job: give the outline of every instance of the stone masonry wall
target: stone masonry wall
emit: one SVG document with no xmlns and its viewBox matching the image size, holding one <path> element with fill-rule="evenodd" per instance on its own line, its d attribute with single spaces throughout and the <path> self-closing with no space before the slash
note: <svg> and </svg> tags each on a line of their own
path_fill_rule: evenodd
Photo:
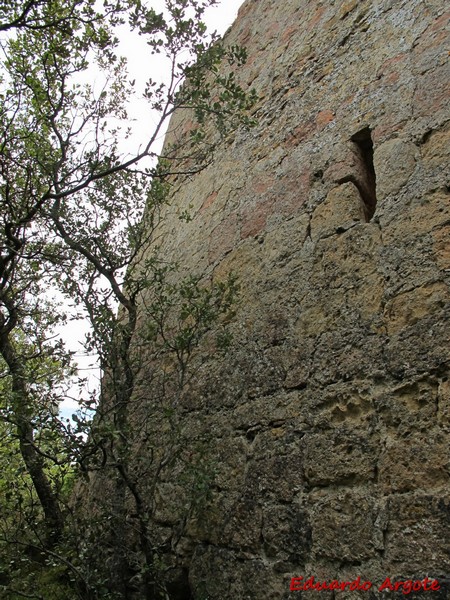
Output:
<svg viewBox="0 0 450 600">
<path fill-rule="evenodd" d="M 256 88 L 260 98 L 255 114 L 258 124 L 254 130 L 238 133 L 217 155 L 214 164 L 187 182 L 174 182 L 173 201 L 161 230 L 164 252 L 191 271 L 223 278 L 230 272 L 238 273 L 242 294 L 231 326 L 235 339 L 227 356 L 206 358 L 178 409 L 187 451 L 207 441 L 210 477 L 201 510 L 191 511 L 180 526 L 185 490 L 176 471 L 167 470 L 156 490 L 155 535 L 172 542 L 168 555 L 188 575 L 192 597 L 197 600 L 373 598 L 385 597 L 375 589 L 386 579 L 438 577 L 440 591 L 412 593 L 410 598 L 450 599 L 449 450 L 450 404 L 449 362 L 450 358 L 450 144 L 448 3 L 444 0 L 246 0 L 225 41 L 247 46 L 250 60 L 238 74 L 240 81 Z M 350 581 L 358 576 L 375 584 L 370 592 L 289 592 L 290 577 L 313 576 L 318 580 Z M 193 220 L 183 224 L 178 216 L 188 208 Z M 183 127 L 183 120 L 173 121 L 173 135 Z"/>
</svg>

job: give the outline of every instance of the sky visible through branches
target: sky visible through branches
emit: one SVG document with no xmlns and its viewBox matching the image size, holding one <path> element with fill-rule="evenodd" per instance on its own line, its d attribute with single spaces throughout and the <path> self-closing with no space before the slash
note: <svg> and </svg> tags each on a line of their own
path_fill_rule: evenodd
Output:
<svg viewBox="0 0 450 600">
<path fill-rule="evenodd" d="M 127 58 L 129 75 L 136 81 L 136 91 L 133 101 L 128 108 L 128 113 L 132 118 L 130 122 L 130 135 L 124 142 L 123 150 L 132 156 L 148 137 L 148 130 L 154 130 L 154 121 L 143 96 L 143 86 L 150 75 L 156 79 L 164 80 L 166 66 L 163 60 L 151 56 L 144 41 L 129 33 L 124 28 L 123 33 L 119 31 L 120 43 L 120 53 Z M 77 319 L 72 326 L 70 322 L 59 332 L 69 349 L 75 352 L 75 358 L 79 368 L 79 375 L 86 378 L 88 390 L 93 391 L 98 387 L 100 374 L 95 356 L 87 356 L 84 350 L 83 343 L 84 337 L 88 330 L 88 325 Z M 223 0 L 216 6 L 208 9 L 204 19 L 210 33 L 216 32 L 222 36 L 236 18 L 238 11 L 244 0 Z M 76 400 L 78 387 L 74 386 L 68 393 L 65 400 L 60 404 L 60 413 L 63 418 L 70 418 L 78 407 Z M 164 0 L 153 0 L 152 5 L 156 11 L 164 11 Z M 95 80 L 95 85 L 101 88 L 103 81 L 96 81 L 96 73 L 89 73 L 89 77 L 93 76 Z M 162 147 L 165 132 L 161 132 L 160 147 Z M 54 296 L 53 291 L 48 296 Z"/>
</svg>

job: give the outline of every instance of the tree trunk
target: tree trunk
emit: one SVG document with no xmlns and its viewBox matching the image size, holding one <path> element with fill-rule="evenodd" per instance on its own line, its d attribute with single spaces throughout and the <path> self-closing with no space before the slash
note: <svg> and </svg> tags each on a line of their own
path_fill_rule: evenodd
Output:
<svg viewBox="0 0 450 600">
<path fill-rule="evenodd" d="M 7 327 L 0 325 L 0 352 L 8 366 L 12 380 L 12 392 L 13 398 L 11 407 L 15 419 L 20 450 L 27 472 L 31 479 L 44 513 L 46 532 L 46 543 L 48 547 L 54 546 L 60 538 L 63 530 L 63 518 L 57 497 L 44 470 L 44 462 L 34 446 L 34 433 L 32 423 L 32 413 L 31 400 L 28 388 L 25 370 L 10 338 L 10 332 Z"/>
</svg>

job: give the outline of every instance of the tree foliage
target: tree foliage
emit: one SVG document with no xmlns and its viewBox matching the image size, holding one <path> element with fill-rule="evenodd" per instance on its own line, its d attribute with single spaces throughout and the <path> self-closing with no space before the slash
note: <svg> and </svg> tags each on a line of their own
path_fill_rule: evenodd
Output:
<svg viewBox="0 0 450 600">
<path fill-rule="evenodd" d="M 199 275 L 177 280 L 177 267 L 160 256 L 155 238 L 163 205 L 167 200 L 172 176 L 191 176 L 211 162 L 215 147 L 235 127 L 252 125 L 247 113 L 256 96 L 237 85 L 234 71 L 245 59 L 244 49 L 224 46 L 214 37 L 208 36 L 202 18 L 207 7 L 215 4 L 216 0 L 167 0 L 161 12 L 141 0 L 6 0 L 0 8 L 1 57 L 0 80 L 0 450 L 5 515 L 0 540 L 0 583 L 7 598 L 129 597 L 130 589 L 144 598 L 156 598 L 167 592 L 157 576 L 158 553 L 150 529 L 152 511 L 141 484 L 143 474 L 153 488 L 167 463 L 182 459 L 182 449 L 177 440 L 176 403 L 189 378 L 189 367 L 196 346 L 231 308 L 236 288 L 234 280 L 206 284 Z M 155 124 L 148 130 L 146 142 L 132 152 L 123 145 L 129 135 L 127 105 L 136 88 L 118 51 L 118 36 L 124 29 L 145 39 L 149 54 L 161 56 L 168 66 L 168 79 L 148 78 L 143 93 Z M 71 357 L 57 333 L 68 319 L 88 318 L 91 329 L 86 341 L 87 350 L 98 355 L 103 377 L 99 397 L 80 395 L 77 399 L 82 409 L 74 424 L 59 418 L 58 407 L 74 374 Z M 106 506 L 112 526 L 76 521 L 67 493 L 77 473 L 89 474 L 100 470 L 111 480 L 116 504 Z M 145 473 L 131 467 L 130 459 L 136 442 L 135 419 L 144 424 L 155 415 L 153 409 L 142 414 L 144 389 L 148 406 L 149 383 L 156 408 L 164 408 L 174 441 L 166 455 L 156 457 Z M 188 134 L 158 153 L 156 143 L 174 111 L 187 111 L 193 124 Z M 110 551 L 107 568 L 95 567 L 93 539 L 102 534 Z M 126 532 L 125 505 L 134 503 L 134 532 Z M 136 552 L 133 561 L 119 536 L 131 537 Z M 40 584 L 30 588 L 38 570 Z M 66 305 L 51 298 L 57 292 Z M 220 337 L 218 347 L 225 344 L 226 336 Z"/>
</svg>

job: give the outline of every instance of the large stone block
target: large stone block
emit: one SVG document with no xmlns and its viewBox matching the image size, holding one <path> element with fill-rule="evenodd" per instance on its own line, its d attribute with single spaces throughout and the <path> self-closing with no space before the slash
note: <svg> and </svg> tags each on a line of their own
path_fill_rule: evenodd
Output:
<svg viewBox="0 0 450 600">
<path fill-rule="evenodd" d="M 358 491 L 349 490 L 336 493 L 327 494 L 323 491 L 310 495 L 311 508 L 310 515 L 312 526 L 312 553 L 316 560 L 322 560 L 348 562 L 360 562 L 374 558 L 382 547 L 382 539 L 381 532 L 377 530 L 377 524 L 378 510 L 369 494 Z"/>
<path fill-rule="evenodd" d="M 365 436 L 355 433 L 350 430 L 341 429 L 331 432 L 327 436 L 322 433 L 305 436 L 305 451 L 304 466 L 306 482 L 311 486 L 347 485 L 351 483 L 374 481 L 379 451 L 379 444 L 376 438 L 367 440 Z"/>
</svg>

